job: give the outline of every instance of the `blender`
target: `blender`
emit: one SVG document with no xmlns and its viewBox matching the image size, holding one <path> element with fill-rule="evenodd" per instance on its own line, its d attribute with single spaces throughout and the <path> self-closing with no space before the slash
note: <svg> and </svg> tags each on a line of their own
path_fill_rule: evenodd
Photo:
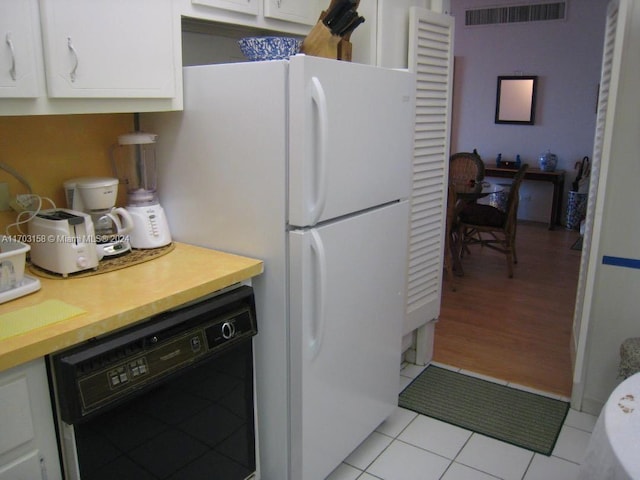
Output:
<svg viewBox="0 0 640 480">
<path fill-rule="evenodd" d="M 157 193 L 157 177 L 155 147 L 157 134 L 136 131 L 131 133 L 118 136 L 118 144 L 112 147 L 112 158 L 114 170 L 117 176 L 127 189 L 127 204 L 126 209 L 133 219 L 134 227 L 129 238 L 133 248 L 142 249 L 148 249 L 161 247 L 171 243 L 171 236 L 164 211 L 159 203 Z"/>
<path fill-rule="evenodd" d="M 66 201 L 69 209 L 90 214 L 95 231 L 95 241 L 99 258 L 118 256 L 131 251 L 131 246 L 128 236 L 132 231 L 134 224 L 131 215 L 123 208 L 115 206 L 118 188 L 118 179 L 109 177 L 82 177 L 65 181 L 64 186 Z"/>
</svg>

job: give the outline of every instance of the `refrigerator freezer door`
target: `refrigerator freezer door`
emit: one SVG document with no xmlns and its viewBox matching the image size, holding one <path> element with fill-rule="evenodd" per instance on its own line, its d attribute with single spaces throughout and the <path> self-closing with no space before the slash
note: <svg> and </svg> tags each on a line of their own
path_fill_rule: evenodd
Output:
<svg viewBox="0 0 640 480">
<path fill-rule="evenodd" d="M 401 342 L 407 248 L 408 204 L 404 201 L 307 230 L 290 231 L 290 331 L 291 425 L 291 479 L 322 480 L 392 412 L 397 404 L 401 355 Z"/>
<path fill-rule="evenodd" d="M 289 102 L 289 224 L 296 226 L 312 226 L 323 221 L 409 196 L 410 188 L 415 88 L 415 75 L 405 71 L 390 70 L 315 57 L 296 56 L 291 58 L 289 76 L 290 91 Z"/>
</svg>

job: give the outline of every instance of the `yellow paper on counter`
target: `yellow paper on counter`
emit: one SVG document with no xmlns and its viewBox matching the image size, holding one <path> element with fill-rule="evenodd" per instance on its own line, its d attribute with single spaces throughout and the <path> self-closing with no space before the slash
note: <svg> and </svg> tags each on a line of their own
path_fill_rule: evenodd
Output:
<svg viewBox="0 0 640 480">
<path fill-rule="evenodd" d="M 68 319 L 87 312 L 85 310 L 58 300 L 47 300 L 39 304 L 11 312 L 0 315 L 0 341 L 35 329 Z"/>
</svg>

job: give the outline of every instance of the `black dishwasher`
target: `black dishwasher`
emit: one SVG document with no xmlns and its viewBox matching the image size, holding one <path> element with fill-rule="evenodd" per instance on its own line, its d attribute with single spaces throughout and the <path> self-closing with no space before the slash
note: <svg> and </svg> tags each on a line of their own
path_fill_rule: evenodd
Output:
<svg viewBox="0 0 640 480">
<path fill-rule="evenodd" d="M 155 479 L 208 480 L 242 480 L 254 478 L 256 469 L 252 338 L 257 332 L 255 305 L 252 287 L 243 286 L 172 311 L 163 312 L 133 326 L 49 356 L 49 369 L 58 420 L 59 441 L 65 478 L 87 480 L 151 480 Z"/>
</svg>

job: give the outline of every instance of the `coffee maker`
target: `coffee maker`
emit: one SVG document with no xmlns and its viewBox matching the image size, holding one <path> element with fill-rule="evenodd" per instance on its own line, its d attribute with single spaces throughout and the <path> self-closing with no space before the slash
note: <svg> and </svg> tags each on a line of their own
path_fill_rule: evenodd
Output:
<svg viewBox="0 0 640 480">
<path fill-rule="evenodd" d="M 138 131 L 118 136 L 118 144 L 113 146 L 111 152 L 113 167 L 116 175 L 127 188 L 127 204 L 126 209 L 133 219 L 134 227 L 130 237 L 132 247 L 139 249 L 149 249 L 161 247 L 167 245 L 172 241 L 167 220 L 163 209 L 159 203 L 157 192 L 157 169 L 155 152 L 156 134 Z"/>
<path fill-rule="evenodd" d="M 94 227 L 96 239 L 96 246 L 99 258 L 107 258 L 122 255 L 131 251 L 131 245 L 129 238 L 134 226 L 132 218 L 124 208 L 115 207 L 118 188 L 118 179 L 109 177 L 83 177 L 64 181 L 64 189 L 68 208 L 90 214 Z"/>
</svg>

